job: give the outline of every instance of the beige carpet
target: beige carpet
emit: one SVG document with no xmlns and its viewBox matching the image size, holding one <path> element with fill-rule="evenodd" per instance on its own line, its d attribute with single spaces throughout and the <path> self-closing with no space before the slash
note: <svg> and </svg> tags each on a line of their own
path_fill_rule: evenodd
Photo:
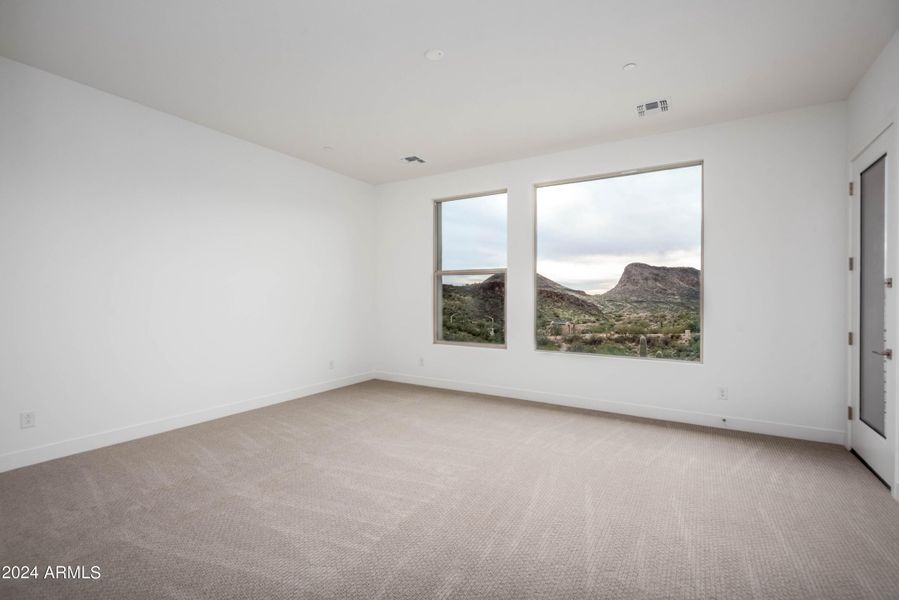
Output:
<svg viewBox="0 0 899 600">
<path fill-rule="evenodd" d="M 0 565 L 57 565 L 100 566 L 100 580 L 0 581 L 1 598 L 506 598 L 510 599 L 651 598 L 899 598 L 899 502 L 853 457 L 841 447 L 633 419 L 494 398 L 374 381 L 0 475 Z"/>
</svg>

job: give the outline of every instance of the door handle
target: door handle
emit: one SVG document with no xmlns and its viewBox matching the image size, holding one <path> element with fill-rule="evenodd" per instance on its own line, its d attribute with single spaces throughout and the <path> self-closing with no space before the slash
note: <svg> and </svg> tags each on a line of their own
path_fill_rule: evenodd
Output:
<svg viewBox="0 0 899 600">
<path fill-rule="evenodd" d="M 875 350 L 872 350 L 872 353 L 883 356 L 888 359 L 892 360 L 892 355 L 893 353 L 891 349 L 886 349 L 882 352 L 879 352 Z"/>
</svg>

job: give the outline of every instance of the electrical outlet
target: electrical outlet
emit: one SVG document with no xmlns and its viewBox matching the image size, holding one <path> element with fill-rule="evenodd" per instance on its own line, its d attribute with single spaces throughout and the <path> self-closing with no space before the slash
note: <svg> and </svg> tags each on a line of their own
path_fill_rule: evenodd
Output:
<svg viewBox="0 0 899 600">
<path fill-rule="evenodd" d="M 32 428 L 36 426 L 36 418 L 34 412 L 24 412 L 20 414 L 20 428 L 23 429 L 28 428 Z"/>
<path fill-rule="evenodd" d="M 423 357 L 419 357 L 419 367 L 423 367 L 424 365 L 424 359 Z"/>
<path fill-rule="evenodd" d="M 728 398 L 728 388 L 724 387 L 718 387 L 717 390 L 717 396 L 718 400 L 722 401 L 726 401 Z"/>
<path fill-rule="evenodd" d="M 333 359 L 329 361 L 329 369 L 332 370 L 335 368 L 335 362 Z"/>
</svg>

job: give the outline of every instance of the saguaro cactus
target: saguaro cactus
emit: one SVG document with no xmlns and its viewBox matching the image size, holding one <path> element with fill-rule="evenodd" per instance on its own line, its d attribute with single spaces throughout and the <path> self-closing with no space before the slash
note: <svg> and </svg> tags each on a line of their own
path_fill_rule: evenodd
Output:
<svg viewBox="0 0 899 600">
<path fill-rule="evenodd" d="M 645 335 L 641 335 L 639 339 L 639 357 L 648 357 L 648 352 L 647 339 Z"/>
</svg>

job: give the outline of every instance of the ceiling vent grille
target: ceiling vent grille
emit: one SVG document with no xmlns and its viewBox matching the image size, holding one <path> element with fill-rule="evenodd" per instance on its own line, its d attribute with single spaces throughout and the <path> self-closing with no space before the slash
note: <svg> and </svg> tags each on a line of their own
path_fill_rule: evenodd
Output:
<svg viewBox="0 0 899 600">
<path fill-rule="evenodd" d="M 650 114 L 661 112 L 668 112 L 669 108 L 669 101 L 666 99 L 660 99 L 652 101 L 637 105 L 636 110 L 639 117 L 644 117 Z"/>
</svg>

